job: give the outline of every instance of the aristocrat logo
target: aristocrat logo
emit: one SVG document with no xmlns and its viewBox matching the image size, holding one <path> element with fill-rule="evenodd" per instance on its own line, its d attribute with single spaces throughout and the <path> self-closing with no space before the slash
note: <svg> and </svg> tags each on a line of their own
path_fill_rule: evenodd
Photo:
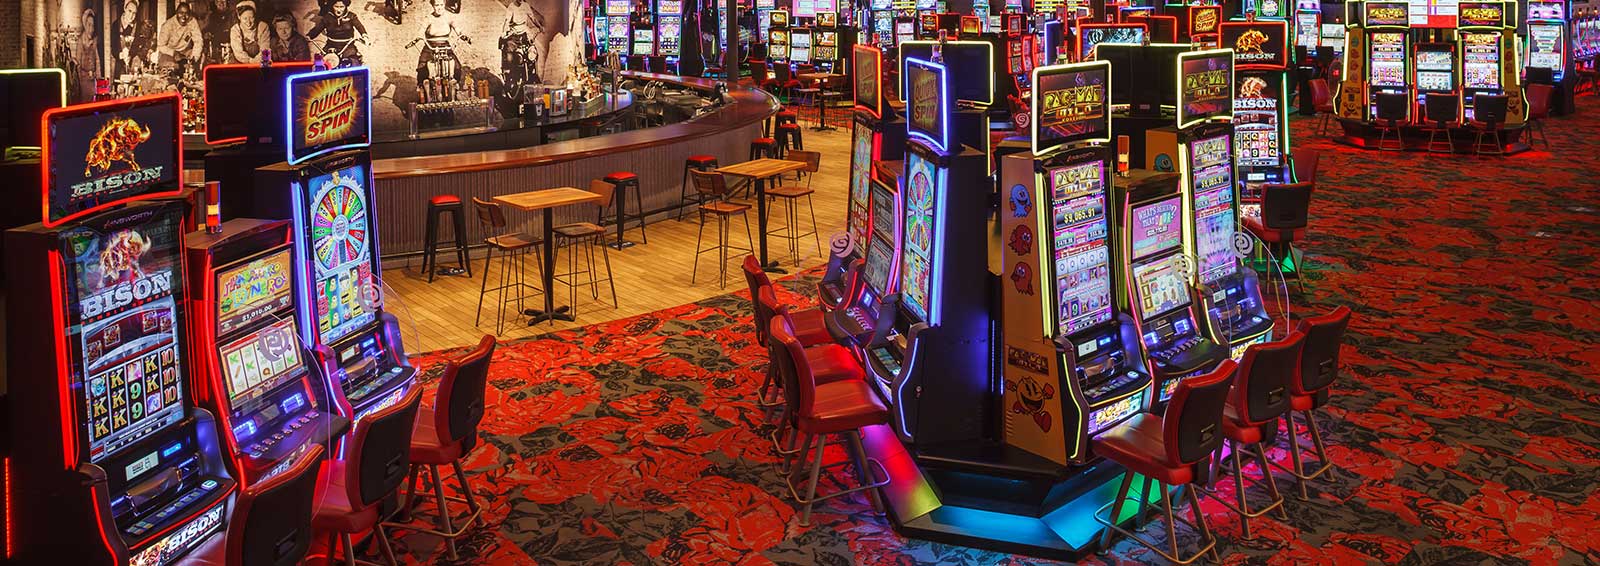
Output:
<svg viewBox="0 0 1600 566">
<path fill-rule="evenodd" d="M 341 77 L 329 80 L 319 85 L 315 86 L 306 104 L 302 120 L 305 125 L 303 145 L 312 146 L 347 136 L 355 125 L 359 109 L 354 77 Z"/>
<path fill-rule="evenodd" d="M 145 169 L 139 165 L 135 152 L 139 146 L 150 139 L 152 133 L 149 127 L 125 117 L 113 117 L 105 123 L 91 139 L 85 157 L 84 177 L 93 177 L 97 168 L 101 174 L 108 173 L 117 162 L 128 164 L 129 170 L 98 178 L 91 178 L 71 186 L 72 197 L 77 198 L 105 191 L 137 186 L 157 181 L 161 178 L 165 166 L 158 166 Z"/>
<path fill-rule="evenodd" d="M 81 300 L 80 306 L 83 319 L 89 319 L 134 303 L 171 294 L 172 290 L 172 272 L 166 271 L 153 273 L 132 282 L 123 282 Z"/>
</svg>

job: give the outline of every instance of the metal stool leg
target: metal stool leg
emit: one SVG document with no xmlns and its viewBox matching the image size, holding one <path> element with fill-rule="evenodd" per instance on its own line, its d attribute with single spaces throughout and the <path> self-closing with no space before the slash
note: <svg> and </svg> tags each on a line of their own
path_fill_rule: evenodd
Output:
<svg viewBox="0 0 1600 566">
<path fill-rule="evenodd" d="M 439 210 L 431 205 L 428 209 L 425 227 L 425 233 L 422 270 L 427 274 L 429 283 L 433 282 L 436 263 L 437 230 Z"/>
<path fill-rule="evenodd" d="M 467 232 L 466 221 L 464 217 L 464 208 L 458 207 L 450 211 L 454 220 L 453 224 L 455 241 L 457 249 L 458 264 L 464 269 L 468 278 L 472 277 L 470 257 L 467 242 Z"/>
</svg>

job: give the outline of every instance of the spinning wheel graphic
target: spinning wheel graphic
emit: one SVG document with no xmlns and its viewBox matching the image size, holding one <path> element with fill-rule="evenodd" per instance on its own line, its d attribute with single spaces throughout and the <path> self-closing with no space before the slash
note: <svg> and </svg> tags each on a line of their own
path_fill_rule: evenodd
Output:
<svg viewBox="0 0 1600 566">
<path fill-rule="evenodd" d="M 315 260 L 320 268 L 329 270 L 362 257 L 368 247 L 367 210 L 359 188 L 342 184 L 332 188 L 323 195 L 313 208 L 311 227 Z"/>
</svg>

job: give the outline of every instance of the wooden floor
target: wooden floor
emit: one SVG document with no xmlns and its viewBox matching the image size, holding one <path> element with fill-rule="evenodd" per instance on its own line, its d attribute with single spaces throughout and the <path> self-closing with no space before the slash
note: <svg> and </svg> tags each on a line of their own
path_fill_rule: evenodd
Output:
<svg viewBox="0 0 1600 566">
<path fill-rule="evenodd" d="M 552 331 L 605 322 L 659 310 L 746 288 L 738 266 L 744 256 L 730 257 L 726 288 L 719 288 L 716 253 L 702 255 L 696 282 L 691 284 L 692 257 L 699 224 L 687 215 L 682 223 L 671 219 L 652 222 L 648 227 L 648 244 L 610 251 L 619 307 L 611 306 L 608 290 L 602 286 L 598 301 L 580 288 L 576 322 L 546 322 L 534 327 L 526 326 L 526 318 L 508 308 L 503 340 L 527 337 Z M 495 333 L 494 294 L 486 296 L 481 324 L 474 324 L 474 308 L 478 305 L 483 263 L 481 258 L 474 263 L 474 276 L 437 277 L 431 285 L 418 270 L 416 260 L 406 267 L 385 270 L 387 292 L 385 308 L 400 319 L 406 350 L 412 354 L 475 344 L 482 335 Z M 808 150 L 821 151 L 823 158 L 820 171 L 812 181 L 814 203 L 822 250 L 826 253 L 828 236 L 844 230 L 848 189 L 849 129 L 820 132 L 805 124 L 804 141 Z M 799 245 L 801 270 L 822 263 L 817 243 L 808 238 Z M 782 261 L 784 268 L 794 271 L 785 240 L 769 239 L 770 258 Z M 782 207 L 770 207 L 769 218 L 774 227 L 782 224 Z M 743 244 L 743 222 L 733 221 L 734 245 Z M 555 297 L 558 305 L 568 304 L 567 289 L 558 283 Z M 707 225 L 706 241 L 715 243 L 714 221 Z M 534 265 L 530 257 L 528 283 L 536 283 Z M 803 229 L 810 226 L 803 203 L 800 210 Z M 566 255 L 558 255 L 558 271 L 565 271 Z M 637 229 L 627 232 L 628 239 L 639 241 Z M 499 284 L 499 270 L 494 271 L 490 285 Z M 528 302 L 530 307 L 544 299 L 536 296 Z M 750 216 L 753 233 L 756 224 L 753 209 Z"/>
</svg>

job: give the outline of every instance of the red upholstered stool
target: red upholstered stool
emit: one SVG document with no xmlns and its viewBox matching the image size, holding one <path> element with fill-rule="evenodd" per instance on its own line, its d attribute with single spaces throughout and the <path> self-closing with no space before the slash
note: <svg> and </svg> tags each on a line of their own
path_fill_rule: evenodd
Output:
<svg viewBox="0 0 1600 566">
<path fill-rule="evenodd" d="M 775 135 L 777 142 L 777 152 L 775 156 L 781 158 L 789 149 L 804 149 L 803 142 L 803 130 L 798 123 L 780 124 L 776 129 Z"/>
<path fill-rule="evenodd" d="M 792 110 L 784 109 L 775 114 L 771 123 L 771 127 L 775 128 L 784 124 L 798 124 L 798 113 Z"/>
<path fill-rule="evenodd" d="M 1293 469 L 1286 470 L 1296 477 L 1301 500 L 1308 498 L 1305 482 L 1317 478 L 1331 467 L 1313 412 L 1328 402 L 1332 386 L 1339 373 L 1340 346 L 1352 314 L 1350 307 L 1341 306 L 1326 314 L 1301 319 L 1295 331 L 1304 335 L 1304 342 L 1298 363 L 1288 383 L 1290 394 L 1290 410 L 1285 416 L 1289 433 L 1288 438 Z M 1294 415 L 1297 411 L 1306 419 L 1306 428 L 1311 438 L 1317 459 L 1321 464 L 1316 470 L 1307 472 L 1303 461 Z"/>
<path fill-rule="evenodd" d="M 404 502 L 408 517 L 418 504 L 417 491 L 418 479 L 424 467 L 428 470 L 434 497 L 435 513 L 435 528 L 422 527 L 412 523 L 385 523 L 387 527 L 422 531 L 445 539 L 450 559 L 457 559 L 456 540 L 469 530 L 482 511 L 461 466 L 461 461 L 477 444 L 477 425 L 481 422 L 485 408 L 485 386 L 491 359 L 496 346 L 495 337 L 485 335 L 475 349 L 462 356 L 446 362 L 432 406 L 419 409 L 413 429 L 410 445 L 410 479 Z M 442 464 L 451 466 L 459 486 L 460 497 L 446 496 L 438 469 Z M 465 514 L 457 515 L 447 507 L 450 502 L 465 504 L 467 508 Z"/>
<path fill-rule="evenodd" d="M 680 199 L 678 219 L 680 222 L 683 218 L 684 208 L 691 203 L 698 205 L 703 204 L 703 200 L 697 191 L 694 195 L 689 195 L 689 171 L 695 170 L 708 172 L 717 169 L 719 165 L 717 157 L 710 155 L 691 155 L 685 160 L 680 191 Z"/>
<path fill-rule="evenodd" d="M 344 448 L 346 459 L 330 461 L 323 469 L 321 481 L 325 486 L 313 518 L 313 525 L 318 532 L 329 532 L 328 561 L 342 545 L 346 563 L 351 566 L 358 564 L 351 535 L 373 530 L 388 565 L 398 565 L 384 526 L 380 521 L 380 507 L 383 500 L 396 493 L 405 480 L 409 466 L 409 450 L 422 388 L 414 385 L 400 402 L 363 417 L 356 422 Z"/>
<path fill-rule="evenodd" d="M 1282 266 L 1285 261 L 1294 267 L 1281 269 L 1285 278 L 1294 278 L 1300 290 L 1304 292 L 1303 282 L 1299 274 L 1302 259 L 1296 257 L 1293 242 L 1305 239 L 1308 223 L 1309 207 L 1315 184 L 1309 181 L 1289 184 L 1268 183 L 1263 185 L 1259 217 L 1244 217 L 1242 222 L 1247 231 L 1265 243 L 1273 261 Z"/>
<path fill-rule="evenodd" d="M 436 252 L 438 245 L 438 225 L 440 215 L 448 213 L 452 216 L 453 244 L 456 249 L 458 265 L 452 269 L 451 274 L 463 271 L 471 278 L 470 262 L 468 254 L 466 224 L 462 199 L 458 196 L 450 194 L 443 194 L 432 197 L 429 202 L 425 227 L 425 239 L 423 253 L 422 271 L 428 275 L 428 279 L 430 283 L 439 269 L 436 259 Z"/>
<path fill-rule="evenodd" d="M 1222 443 L 1221 421 L 1236 363 L 1227 359 L 1212 373 L 1181 379 L 1163 414 L 1142 413 L 1092 439 L 1092 448 L 1095 454 L 1117 463 L 1127 469 L 1115 500 L 1096 510 L 1095 519 L 1105 527 L 1100 540 L 1100 548 L 1108 548 L 1112 531 L 1128 537 L 1173 562 L 1187 564 L 1208 553 L 1215 557 L 1216 538 L 1211 534 L 1194 489 L 1185 490 L 1194 520 L 1190 525 L 1200 534 L 1199 548 L 1187 558 L 1177 556 L 1175 522 L 1179 520 L 1174 513 L 1169 487 L 1205 482 L 1209 477 L 1209 457 Z M 1168 539 L 1173 544 L 1171 553 L 1121 527 L 1115 519 L 1123 516 L 1123 506 L 1131 501 L 1128 495 L 1136 474 L 1158 483 Z M 1149 496 L 1141 492 L 1139 503 L 1142 509 Z M 1109 509 L 1110 516 L 1102 515 Z"/>
<path fill-rule="evenodd" d="M 178 562 L 182 566 L 275 566 L 301 563 L 311 546 L 313 506 L 316 502 L 318 467 L 324 453 L 321 445 L 312 445 L 289 469 L 267 480 L 245 489 L 235 498 L 226 536 L 214 537 Z"/>
<path fill-rule="evenodd" d="M 1206 493 L 1240 515 L 1244 539 L 1252 539 L 1249 520 L 1276 509 L 1285 520 L 1289 518 L 1282 506 L 1283 500 L 1267 462 L 1263 442 L 1270 426 L 1275 431 L 1279 419 L 1285 415 L 1290 405 L 1288 382 L 1295 372 L 1300 357 L 1304 335 L 1294 331 L 1283 340 L 1249 346 L 1243 355 L 1229 396 L 1223 412 L 1222 428 L 1230 454 L 1236 501 L 1230 502 L 1210 491 Z M 1262 508 L 1252 511 L 1246 497 L 1241 453 L 1249 455 L 1255 459 L 1272 500 Z M 1223 456 L 1219 449 L 1218 458 Z"/>
<path fill-rule="evenodd" d="M 777 142 L 774 138 L 762 137 L 751 140 L 750 150 L 748 159 L 753 160 L 760 158 L 777 157 Z"/>
<path fill-rule="evenodd" d="M 788 324 L 781 317 L 772 321 L 770 329 L 771 340 L 769 350 L 774 361 L 780 364 L 785 381 L 785 395 L 792 403 L 796 436 L 804 436 L 803 446 L 797 451 L 797 462 L 803 462 L 816 444 L 808 478 L 798 475 L 799 466 L 790 467 L 786 476 L 786 483 L 797 502 L 803 505 L 800 524 L 809 527 L 811 511 L 816 502 L 866 489 L 875 508 L 883 509 L 876 488 L 888 484 L 889 474 L 879 461 L 867 458 L 861 442 L 860 429 L 869 426 L 889 423 L 889 412 L 862 378 L 824 382 L 816 372 L 820 370 L 809 350 L 803 347 L 791 332 Z M 857 486 L 821 496 L 815 493 L 823 468 L 854 464 Z M 843 435 L 850 460 L 824 466 L 823 457 L 829 434 Z M 805 481 L 804 496 L 795 481 Z"/>
<path fill-rule="evenodd" d="M 615 242 L 609 245 L 614 249 L 622 249 L 633 244 L 624 239 L 624 232 L 627 224 L 630 220 L 626 211 L 626 196 L 631 192 L 634 197 L 636 212 L 631 220 L 637 222 L 641 237 L 641 243 L 647 243 L 646 220 L 642 203 L 642 191 L 639 177 L 634 172 L 620 171 L 606 175 L 603 180 L 615 186 L 618 193 L 612 201 L 615 205 L 615 214 L 617 235 Z"/>
</svg>

